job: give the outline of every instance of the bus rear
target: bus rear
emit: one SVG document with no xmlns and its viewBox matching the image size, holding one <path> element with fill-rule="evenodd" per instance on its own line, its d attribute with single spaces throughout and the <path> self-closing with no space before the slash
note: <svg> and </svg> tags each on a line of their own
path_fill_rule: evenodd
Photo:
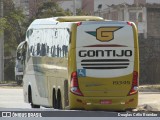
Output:
<svg viewBox="0 0 160 120">
<path fill-rule="evenodd" d="M 139 67 L 139 54 L 137 32 L 136 27 L 134 23 L 128 22 L 106 21 L 101 21 L 97 22 L 80 22 L 76 24 L 75 40 L 72 44 L 71 57 L 75 56 L 75 61 L 72 61 L 74 65 L 74 70 L 69 74 L 71 75 L 70 80 L 70 92 L 69 97 L 70 97 L 69 101 L 70 109 L 74 109 L 107 110 L 122 110 L 136 108 L 138 103 L 138 89 Z"/>
</svg>

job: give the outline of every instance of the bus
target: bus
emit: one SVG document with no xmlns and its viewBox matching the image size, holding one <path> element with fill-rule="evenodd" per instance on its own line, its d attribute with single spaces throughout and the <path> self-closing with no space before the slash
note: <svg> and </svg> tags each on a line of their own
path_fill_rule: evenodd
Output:
<svg viewBox="0 0 160 120">
<path fill-rule="evenodd" d="M 17 48 L 16 53 L 15 68 L 15 79 L 18 85 L 21 85 L 22 84 L 23 76 L 23 54 L 22 56 L 23 50 L 23 46 L 25 42 L 26 41 L 24 41 L 20 43 Z"/>
<path fill-rule="evenodd" d="M 55 109 L 87 110 L 125 110 L 137 108 L 138 100 L 139 70 L 139 53 L 137 29 L 135 24 L 133 22 L 105 20 L 103 18 L 94 16 L 65 16 L 63 17 L 57 17 L 33 20 L 26 33 L 26 43 L 24 48 L 26 52 L 24 57 L 25 59 L 23 83 L 24 97 L 25 102 L 30 103 L 32 108 L 40 108 L 40 106 L 48 107 L 52 107 Z"/>
</svg>

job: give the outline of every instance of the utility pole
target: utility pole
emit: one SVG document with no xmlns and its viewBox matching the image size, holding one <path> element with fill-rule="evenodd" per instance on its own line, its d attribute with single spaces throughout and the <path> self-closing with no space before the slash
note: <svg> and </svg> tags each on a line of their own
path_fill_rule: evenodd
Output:
<svg viewBox="0 0 160 120">
<path fill-rule="evenodd" d="M 1 29 L 0 34 L 0 81 L 4 81 L 4 34 L 3 29 Z M 3 16 L 3 0 L 0 0 L 0 18 L 4 17 Z M 1 24 L 0 26 L 1 28 Z"/>
<path fill-rule="evenodd" d="M 76 0 L 73 0 L 73 15 L 76 16 Z"/>
<path fill-rule="evenodd" d="M 137 30 L 138 28 L 138 22 L 139 10 L 138 9 L 139 5 L 138 0 L 136 0 L 136 20 Z"/>
</svg>

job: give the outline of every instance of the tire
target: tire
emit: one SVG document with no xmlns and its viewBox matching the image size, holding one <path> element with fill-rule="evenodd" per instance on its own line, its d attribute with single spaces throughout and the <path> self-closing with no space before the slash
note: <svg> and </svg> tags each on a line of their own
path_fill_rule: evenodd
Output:
<svg viewBox="0 0 160 120">
<path fill-rule="evenodd" d="M 58 90 L 57 97 L 57 109 L 62 109 L 62 102 L 60 90 Z"/>
<path fill-rule="evenodd" d="M 56 109 L 57 109 L 57 103 L 56 94 L 55 90 L 53 90 L 52 101 L 53 99 L 52 104 L 53 108 Z"/>
<path fill-rule="evenodd" d="M 30 87 L 29 86 L 28 96 L 29 102 L 31 106 L 31 108 L 40 108 L 40 105 L 34 105 L 32 99 L 32 92 Z"/>
<path fill-rule="evenodd" d="M 40 108 L 40 106 L 38 105 L 34 105 L 32 102 L 31 104 L 31 108 Z"/>
</svg>

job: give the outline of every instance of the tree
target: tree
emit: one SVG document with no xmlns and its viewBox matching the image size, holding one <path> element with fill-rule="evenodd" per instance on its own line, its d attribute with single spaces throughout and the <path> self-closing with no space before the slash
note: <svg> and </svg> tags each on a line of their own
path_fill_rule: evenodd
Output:
<svg viewBox="0 0 160 120">
<path fill-rule="evenodd" d="M 14 52 L 12 51 L 16 51 L 17 46 L 20 42 L 24 40 L 25 32 L 26 31 L 24 26 L 23 25 L 24 21 L 25 23 L 25 16 L 23 14 L 22 10 L 18 8 L 15 8 L 13 3 L 12 0 L 5 0 L 3 1 L 4 7 L 4 17 L 0 19 L 0 25 L 1 23 L 0 31 L 3 30 L 4 32 L 4 54 L 5 58 L 4 73 L 5 74 L 4 76 L 5 80 L 13 80 L 14 78 L 14 64 L 15 58 L 10 56 L 15 56 Z"/>
<path fill-rule="evenodd" d="M 4 53 L 5 57 L 7 57 L 11 58 L 11 56 L 15 56 L 12 51 L 16 51 L 17 46 L 20 42 L 25 40 L 25 33 L 27 29 L 27 28 L 34 19 L 41 18 L 53 17 L 60 16 L 68 16 L 72 15 L 70 11 L 68 10 L 66 10 L 66 11 L 59 7 L 59 5 L 51 0 L 48 2 L 43 2 L 42 4 L 38 4 L 38 11 L 35 16 L 29 19 L 25 17 L 22 10 L 19 8 L 15 8 L 14 4 L 13 4 L 12 0 L 4 0 L 4 17 L 2 18 L 0 18 L 0 33 L 2 29 L 4 32 Z M 13 79 L 14 77 L 14 60 L 13 58 L 11 59 L 6 59 L 5 62 L 5 79 Z M 78 14 L 81 15 L 82 11 L 81 12 L 79 9 Z"/>
<path fill-rule="evenodd" d="M 17 8 L 17 9 L 15 8 L 13 3 L 12 0 L 5 0 L 4 3 L 4 16 L 2 21 L 4 24 L 3 23 L 4 33 L 4 42 L 5 46 L 4 48 L 5 52 L 4 55 L 6 56 L 10 56 L 12 53 L 12 51 L 16 50 L 17 45 L 22 41 L 24 40 L 25 28 L 24 29 L 23 24 L 25 21 L 25 16 L 23 14 L 22 10 Z"/>
<path fill-rule="evenodd" d="M 76 9 L 76 15 L 79 16 L 88 15 L 86 14 L 81 10 L 83 9 Z"/>
<path fill-rule="evenodd" d="M 16 50 L 17 45 L 22 41 L 24 40 L 25 28 L 23 28 L 22 24 L 24 21 L 24 17 L 22 13 L 21 15 L 21 11 L 17 10 L 13 10 L 15 11 L 9 12 L 11 13 L 6 16 L 5 15 L 6 22 L 7 20 L 6 25 L 6 29 L 4 30 L 5 34 L 5 46 L 10 49 L 5 49 L 6 54 L 5 52 L 6 57 L 7 56 L 10 56 L 11 55 L 11 51 L 14 50 Z M 6 50 L 9 50 L 8 53 Z"/>
<path fill-rule="evenodd" d="M 46 18 L 50 17 L 63 16 L 70 15 L 72 14 L 68 11 L 65 11 L 61 8 L 59 6 L 56 2 L 50 1 L 49 2 L 45 2 L 39 6 L 38 11 L 36 15 L 36 18 Z"/>
<path fill-rule="evenodd" d="M 4 18 L 0 18 L 0 32 L 2 32 L 6 27 L 6 19 Z"/>
</svg>

